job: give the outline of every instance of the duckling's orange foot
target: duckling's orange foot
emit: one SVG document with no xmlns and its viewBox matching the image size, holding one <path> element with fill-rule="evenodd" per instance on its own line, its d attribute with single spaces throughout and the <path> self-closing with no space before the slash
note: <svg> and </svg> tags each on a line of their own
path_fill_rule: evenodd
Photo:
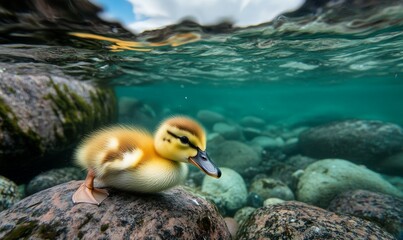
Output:
<svg viewBox="0 0 403 240">
<path fill-rule="evenodd" d="M 74 194 L 73 193 L 72 199 L 75 204 L 78 203 L 88 203 L 98 205 L 100 205 L 103 200 L 107 198 L 109 194 L 106 190 L 102 189 L 92 188 L 88 188 L 84 182 Z"/>
</svg>

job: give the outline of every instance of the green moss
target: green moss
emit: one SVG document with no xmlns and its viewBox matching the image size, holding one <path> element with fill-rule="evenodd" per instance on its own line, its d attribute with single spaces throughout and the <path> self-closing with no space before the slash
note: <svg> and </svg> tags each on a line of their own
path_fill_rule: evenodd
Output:
<svg viewBox="0 0 403 240">
<path fill-rule="evenodd" d="M 58 235 L 57 230 L 57 226 L 53 225 L 48 225 L 44 224 L 46 225 L 41 225 L 38 230 L 38 232 L 39 236 L 43 239 L 56 239 Z"/>
<path fill-rule="evenodd" d="M 13 143 L 16 145 L 25 146 L 23 147 L 29 149 L 30 154 L 43 154 L 43 148 L 41 145 L 41 138 L 37 133 L 30 129 L 27 131 L 22 130 L 18 124 L 18 119 L 11 108 L 0 98 L 0 119 L 2 119 L 2 125 L 0 125 L 0 130 L 5 130 L 11 134 L 12 138 L 15 142 Z"/>
<path fill-rule="evenodd" d="M 61 85 L 57 85 L 51 78 L 52 87 L 55 89 L 55 94 L 49 94 L 46 98 L 51 100 L 53 104 L 53 110 L 56 115 L 63 115 L 59 118 L 63 119 L 63 135 L 59 134 L 56 137 L 61 141 L 65 143 L 67 139 L 71 140 L 78 137 L 82 134 L 87 132 L 97 127 L 116 119 L 115 108 L 116 110 L 116 104 L 113 93 L 108 89 L 102 90 L 90 91 L 90 104 L 84 98 L 73 92 L 65 84 Z M 108 102 L 108 98 L 112 98 L 113 106 L 104 106 L 104 102 Z"/>
<path fill-rule="evenodd" d="M 24 239 L 28 239 L 28 238 L 36 227 L 37 227 L 37 221 L 32 221 L 30 222 L 26 222 L 18 225 L 11 231 L 4 236 L 3 240 L 9 240 Z"/>
<path fill-rule="evenodd" d="M 100 228 L 101 232 L 104 232 L 109 228 L 109 224 L 102 224 Z"/>
</svg>

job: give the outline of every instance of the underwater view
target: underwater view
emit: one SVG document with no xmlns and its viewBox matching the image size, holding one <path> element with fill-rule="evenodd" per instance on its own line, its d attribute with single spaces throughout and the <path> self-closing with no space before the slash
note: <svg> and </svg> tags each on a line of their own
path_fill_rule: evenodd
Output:
<svg viewBox="0 0 403 240">
<path fill-rule="evenodd" d="M 403 0 L 355 0 L 293 0 L 281 2 L 272 0 L 211 0 L 207 1 L 157 0 L 77 0 L 59 1 L 41 0 L 21 1 L 0 1 L 0 239 L 403 239 Z"/>
</svg>

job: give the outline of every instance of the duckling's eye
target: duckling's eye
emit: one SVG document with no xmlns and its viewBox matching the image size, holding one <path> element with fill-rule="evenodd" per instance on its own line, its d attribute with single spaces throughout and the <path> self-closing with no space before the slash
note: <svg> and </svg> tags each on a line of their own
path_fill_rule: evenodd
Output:
<svg viewBox="0 0 403 240">
<path fill-rule="evenodd" d="M 188 144 L 189 142 L 189 141 L 188 137 L 184 136 L 183 136 L 179 137 L 179 138 L 182 144 Z"/>
</svg>

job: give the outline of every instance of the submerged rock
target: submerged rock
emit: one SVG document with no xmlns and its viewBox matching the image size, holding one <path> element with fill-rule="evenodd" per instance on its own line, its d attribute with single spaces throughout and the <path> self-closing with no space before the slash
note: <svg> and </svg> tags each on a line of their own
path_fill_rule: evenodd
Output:
<svg viewBox="0 0 403 240">
<path fill-rule="evenodd" d="M 9 65 L 0 63 L 0 68 L 7 69 L 0 72 L 0 173 L 12 179 L 21 178 L 26 175 L 23 171 L 30 172 L 40 172 L 44 160 L 43 156 L 60 152 L 70 148 L 72 144 L 88 132 L 115 119 L 115 100 L 113 91 L 109 89 L 103 89 L 89 82 L 80 81 L 56 71 L 51 73 L 43 72 L 32 67 L 26 68 L 17 64 Z"/>
<path fill-rule="evenodd" d="M 26 198 L 15 205 L 10 209 L 0 213 L 0 239 L 18 239 L 30 237 L 36 239 L 175 239 L 198 239 L 202 236 L 211 239 L 230 239 L 230 234 L 223 219 L 218 213 L 213 205 L 204 199 L 195 196 L 178 187 L 160 193 L 147 195 L 110 190 L 110 196 L 99 206 L 88 204 L 73 204 L 71 200 L 72 195 L 82 182 L 73 181 L 43 191 Z"/>
<path fill-rule="evenodd" d="M 266 124 L 266 123 L 263 119 L 253 116 L 246 116 L 241 119 L 240 124 L 245 127 L 258 128 L 263 128 Z"/>
<path fill-rule="evenodd" d="M 244 206 L 247 200 L 248 195 L 245 183 L 242 177 L 235 171 L 231 169 L 227 168 L 220 168 L 222 172 L 221 178 L 217 179 L 212 178 L 206 175 L 202 184 L 202 192 L 207 193 L 210 198 L 219 205 L 223 205 L 227 211 L 235 211 L 240 208 Z"/>
<path fill-rule="evenodd" d="M 256 180 L 251 184 L 250 188 L 250 192 L 254 192 L 261 196 L 263 199 L 274 198 L 279 198 L 283 200 L 294 200 L 295 198 L 293 193 L 289 187 L 284 183 L 282 181 L 270 178 L 261 178 Z"/>
<path fill-rule="evenodd" d="M 296 196 L 298 200 L 304 202 L 317 206 L 323 207 L 327 207 L 331 200 L 339 194 L 349 190 L 362 189 L 389 194 L 396 196 L 403 196 L 402 193 L 378 174 L 362 166 L 359 166 L 347 161 L 338 159 L 328 159 L 318 161 L 309 165 L 299 179 Z"/>
<path fill-rule="evenodd" d="M 31 180 L 26 187 L 26 194 L 31 195 L 35 193 L 54 186 L 74 180 L 81 180 L 85 178 L 86 172 L 76 167 L 67 167 L 65 168 L 53 169 L 42 173 L 38 175 Z"/>
<path fill-rule="evenodd" d="M 377 224 L 392 234 L 396 237 L 403 235 L 403 200 L 392 196 L 363 190 L 355 190 L 342 193 L 332 200 L 328 208 L 328 210 L 342 214 L 352 215 L 373 222 Z"/>
<path fill-rule="evenodd" d="M 243 222 L 249 218 L 249 217 L 257 208 L 247 206 L 240 209 L 235 213 L 234 218 L 239 224 L 239 225 L 243 224 Z"/>
<path fill-rule="evenodd" d="M 211 127 L 215 124 L 219 122 L 225 122 L 225 117 L 222 115 L 216 112 L 208 110 L 199 110 L 197 114 L 197 119 L 206 126 L 210 128 Z"/>
<path fill-rule="evenodd" d="M 353 120 L 343 121 L 312 128 L 302 133 L 299 138 L 299 145 L 304 154 L 316 158 L 339 158 L 367 164 L 374 164 L 389 156 L 402 150 L 403 146 L 403 130 L 398 125 L 376 121 Z"/>
<path fill-rule="evenodd" d="M 18 187 L 15 183 L 8 179 L 2 176 L 0 176 L 0 211 L 10 208 L 12 205 L 19 201 L 21 197 L 19 192 Z"/>
<path fill-rule="evenodd" d="M 341 216 L 317 207 L 312 206 L 299 202 L 290 201 L 260 208 L 254 211 L 249 218 L 241 225 L 237 235 L 237 239 L 322 239 L 342 240 L 347 239 L 394 239 L 393 236 L 375 224 L 359 218 L 350 216 Z"/>
<path fill-rule="evenodd" d="M 241 129 L 234 125 L 227 124 L 227 123 L 220 122 L 215 124 L 214 123 L 213 130 L 214 132 L 218 133 L 228 140 L 237 140 L 241 138 L 242 132 L 241 134 Z"/>
<path fill-rule="evenodd" d="M 237 141 L 226 141 L 211 149 L 210 155 L 219 166 L 228 167 L 233 169 L 239 173 L 242 173 L 246 168 L 251 167 L 255 167 L 259 165 L 261 161 L 261 159 L 257 152 L 253 149 L 245 144 Z"/>
<path fill-rule="evenodd" d="M 403 170 L 403 151 L 384 159 L 376 166 L 378 170 L 378 168 L 384 173 L 398 176 L 402 174 Z"/>
</svg>

